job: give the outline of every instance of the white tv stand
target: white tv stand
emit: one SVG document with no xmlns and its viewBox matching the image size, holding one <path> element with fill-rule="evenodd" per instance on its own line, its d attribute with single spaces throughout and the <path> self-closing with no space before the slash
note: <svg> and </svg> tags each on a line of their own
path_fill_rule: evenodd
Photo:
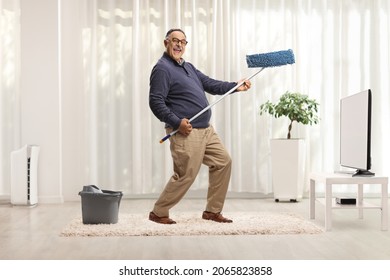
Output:
<svg viewBox="0 0 390 280">
<path fill-rule="evenodd" d="M 352 176 L 347 174 L 337 173 L 310 173 L 310 219 L 315 219 L 316 183 L 325 183 L 325 230 L 330 231 L 332 227 L 332 209 L 339 209 L 343 208 L 356 209 L 358 210 L 358 216 L 361 220 L 363 217 L 363 209 L 377 209 L 381 210 L 381 230 L 386 231 L 388 230 L 388 177 L 364 177 Z M 336 204 L 332 198 L 332 187 L 337 184 L 357 184 L 358 186 L 356 204 L 351 205 L 345 204 Z M 363 201 L 363 188 L 364 184 L 377 184 L 381 185 L 381 202 L 380 206 L 372 205 L 368 204 Z"/>
</svg>

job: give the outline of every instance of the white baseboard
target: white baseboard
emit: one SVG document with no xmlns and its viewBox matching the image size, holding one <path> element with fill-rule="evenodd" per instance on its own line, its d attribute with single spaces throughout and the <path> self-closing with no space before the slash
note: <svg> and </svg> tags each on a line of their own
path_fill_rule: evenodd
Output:
<svg viewBox="0 0 390 280">
<path fill-rule="evenodd" d="M 10 204 L 10 195 L 0 195 L 0 205 Z"/>
<path fill-rule="evenodd" d="M 64 201 L 63 197 L 61 196 L 38 196 L 38 206 L 40 203 L 45 204 L 54 204 L 63 203 Z M 11 202 L 10 195 L 0 195 L 0 204 L 11 204 Z"/>
<path fill-rule="evenodd" d="M 54 204 L 63 203 L 64 201 L 64 200 L 63 196 L 38 196 L 38 204 L 42 203 L 43 204 Z"/>
</svg>

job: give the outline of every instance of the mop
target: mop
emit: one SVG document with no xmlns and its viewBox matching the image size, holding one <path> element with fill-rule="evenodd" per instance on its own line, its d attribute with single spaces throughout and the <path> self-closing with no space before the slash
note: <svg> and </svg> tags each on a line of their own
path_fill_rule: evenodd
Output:
<svg viewBox="0 0 390 280">
<path fill-rule="evenodd" d="M 190 123 L 205 112 L 218 103 L 223 99 L 245 83 L 245 81 L 251 79 L 262 71 L 266 68 L 271 67 L 281 66 L 295 63 L 295 60 L 293 52 L 290 48 L 289 50 L 279 51 L 261 54 L 247 55 L 246 58 L 248 68 L 259 68 L 261 69 L 239 83 L 237 85 L 227 92 L 214 102 L 203 109 L 191 118 L 189 120 Z M 162 138 L 159 143 L 162 143 L 168 139 L 179 131 L 179 129 L 176 129 Z"/>
</svg>

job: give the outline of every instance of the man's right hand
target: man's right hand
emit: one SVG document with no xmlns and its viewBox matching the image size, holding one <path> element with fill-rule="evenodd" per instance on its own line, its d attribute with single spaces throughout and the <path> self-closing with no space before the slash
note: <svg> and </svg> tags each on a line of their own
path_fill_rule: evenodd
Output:
<svg viewBox="0 0 390 280">
<path fill-rule="evenodd" d="M 192 125 L 190 123 L 188 119 L 184 118 L 183 120 L 182 118 L 179 128 L 179 132 L 184 135 L 187 136 L 191 133 L 192 129 Z"/>
</svg>

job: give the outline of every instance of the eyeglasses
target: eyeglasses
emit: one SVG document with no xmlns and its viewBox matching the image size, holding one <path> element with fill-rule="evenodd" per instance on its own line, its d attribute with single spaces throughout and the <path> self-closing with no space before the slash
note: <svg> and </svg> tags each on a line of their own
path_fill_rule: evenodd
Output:
<svg viewBox="0 0 390 280">
<path fill-rule="evenodd" d="M 188 43 L 189 42 L 184 39 L 180 40 L 177 38 L 173 38 L 171 39 L 167 39 L 176 44 L 180 43 L 184 46 L 186 46 Z"/>
</svg>

